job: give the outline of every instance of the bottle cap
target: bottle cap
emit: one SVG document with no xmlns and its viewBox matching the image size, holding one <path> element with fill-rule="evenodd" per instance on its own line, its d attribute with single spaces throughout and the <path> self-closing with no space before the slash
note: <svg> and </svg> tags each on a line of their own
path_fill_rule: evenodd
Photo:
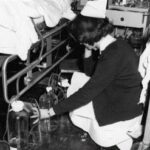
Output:
<svg viewBox="0 0 150 150">
<path fill-rule="evenodd" d="M 51 88 L 53 87 L 49 86 L 47 88 L 46 86 L 46 91 L 49 92 L 53 89 Z"/>
<path fill-rule="evenodd" d="M 13 102 L 12 101 L 11 107 L 12 105 L 12 110 L 16 112 L 18 112 L 22 111 L 24 107 L 24 103 L 22 101 L 18 100 Z"/>
</svg>

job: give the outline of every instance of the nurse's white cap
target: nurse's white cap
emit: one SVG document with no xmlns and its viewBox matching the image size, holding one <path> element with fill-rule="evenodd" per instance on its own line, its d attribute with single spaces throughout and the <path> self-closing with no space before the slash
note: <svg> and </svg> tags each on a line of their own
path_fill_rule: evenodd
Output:
<svg viewBox="0 0 150 150">
<path fill-rule="evenodd" d="M 105 18 L 106 16 L 106 10 L 107 0 L 95 0 L 93 1 L 88 1 L 84 7 L 81 12 L 81 15 L 90 17 L 99 18 Z"/>
</svg>

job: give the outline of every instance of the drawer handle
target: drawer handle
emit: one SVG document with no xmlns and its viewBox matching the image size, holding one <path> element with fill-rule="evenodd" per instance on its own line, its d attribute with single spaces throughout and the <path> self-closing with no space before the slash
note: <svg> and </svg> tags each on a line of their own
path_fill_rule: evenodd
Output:
<svg viewBox="0 0 150 150">
<path fill-rule="evenodd" d="M 120 21 L 124 21 L 124 17 L 122 17 L 121 16 Z"/>
</svg>

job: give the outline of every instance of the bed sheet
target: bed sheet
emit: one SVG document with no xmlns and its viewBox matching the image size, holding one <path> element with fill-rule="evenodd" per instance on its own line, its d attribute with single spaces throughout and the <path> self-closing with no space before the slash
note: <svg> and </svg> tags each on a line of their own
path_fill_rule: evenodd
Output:
<svg viewBox="0 0 150 150">
<path fill-rule="evenodd" d="M 34 20 L 36 24 L 37 23 L 41 23 L 39 22 L 45 21 L 46 26 L 51 27 L 51 28 L 56 26 L 60 20 L 62 18 L 66 18 L 70 20 L 72 20 L 75 16 L 75 15 L 72 11 L 70 6 L 71 2 L 71 0 L 0 0 L 0 53 L 11 54 L 15 54 L 19 56 L 22 60 L 26 60 L 28 51 L 33 43 L 36 43 L 39 39 L 33 24 L 32 20 Z"/>
</svg>

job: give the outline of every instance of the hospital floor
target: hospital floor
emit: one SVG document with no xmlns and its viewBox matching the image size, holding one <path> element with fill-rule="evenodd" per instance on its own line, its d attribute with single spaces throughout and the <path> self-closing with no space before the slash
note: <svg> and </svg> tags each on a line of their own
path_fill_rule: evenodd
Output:
<svg viewBox="0 0 150 150">
<path fill-rule="evenodd" d="M 78 128 L 73 125 L 72 124 L 68 118 L 67 114 L 61 117 L 59 126 L 54 132 L 53 131 L 49 137 L 49 142 L 47 137 L 44 144 L 37 150 L 105 150 L 104 148 L 100 147 L 92 141 L 90 137 L 89 137 L 87 133 L 83 132 L 82 130 Z M 109 150 L 119 150 L 113 147 L 111 148 L 107 149 Z"/>
</svg>

